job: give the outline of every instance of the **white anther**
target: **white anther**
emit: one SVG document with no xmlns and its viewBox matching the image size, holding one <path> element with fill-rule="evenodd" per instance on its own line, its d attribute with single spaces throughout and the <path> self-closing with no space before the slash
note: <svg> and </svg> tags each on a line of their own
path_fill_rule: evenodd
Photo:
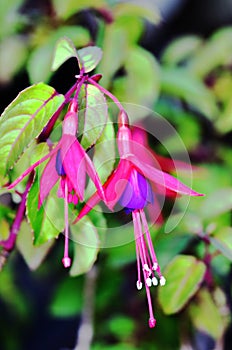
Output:
<svg viewBox="0 0 232 350">
<path fill-rule="evenodd" d="M 149 288 L 150 287 L 152 286 L 152 282 L 151 278 L 148 277 L 146 280 L 146 284 Z"/>
<path fill-rule="evenodd" d="M 158 279 L 155 277 L 153 277 L 152 280 L 152 284 L 155 286 L 159 285 L 158 284 Z"/>
<path fill-rule="evenodd" d="M 152 268 L 155 272 L 158 268 L 158 263 L 154 263 Z"/>
<path fill-rule="evenodd" d="M 161 275 L 160 281 L 160 285 L 163 286 L 166 284 L 166 279 L 162 276 Z"/>
<path fill-rule="evenodd" d="M 149 276 L 151 275 L 151 270 L 148 265 L 149 264 L 144 264 L 143 269 L 144 271 L 148 272 Z"/>
<path fill-rule="evenodd" d="M 138 280 L 136 283 L 137 289 L 140 290 L 141 290 L 143 285 L 141 281 Z"/>
</svg>

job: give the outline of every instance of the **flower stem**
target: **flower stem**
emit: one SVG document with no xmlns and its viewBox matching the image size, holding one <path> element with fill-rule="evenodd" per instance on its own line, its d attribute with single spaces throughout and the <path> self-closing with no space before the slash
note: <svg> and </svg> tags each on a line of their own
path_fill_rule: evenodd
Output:
<svg viewBox="0 0 232 350">
<path fill-rule="evenodd" d="M 93 85 L 97 87 L 100 91 L 112 99 L 113 102 L 117 105 L 121 112 L 125 112 L 124 108 L 117 98 L 111 93 L 100 85 L 95 81 L 93 79 L 89 78 L 88 77 L 88 82 L 89 82 Z"/>
<path fill-rule="evenodd" d="M 22 220 L 23 220 L 26 204 L 26 199 L 29 191 L 33 182 L 34 175 L 34 171 L 32 171 L 29 178 L 24 192 L 21 197 L 21 201 L 18 208 L 14 221 L 11 227 L 9 236 L 7 240 L 3 241 L 0 242 L 0 246 L 3 248 L 0 254 L 0 270 L 1 270 L 6 261 L 7 257 L 8 259 L 9 254 L 14 248 L 18 232 L 19 232 Z"/>
</svg>

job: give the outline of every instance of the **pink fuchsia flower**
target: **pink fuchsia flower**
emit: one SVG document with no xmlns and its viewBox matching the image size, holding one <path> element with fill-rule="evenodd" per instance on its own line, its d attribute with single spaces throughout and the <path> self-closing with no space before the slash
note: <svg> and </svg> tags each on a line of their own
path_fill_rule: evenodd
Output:
<svg viewBox="0 0 232 350">
<path fill-rule="evenodd" d="M 76 135 L 78 127 L 78 122 L 76 110 L 77 106 L 74 100 L 71 104 L 70 108 L 64 119 L 62 127 L 62 137 L 56 146 L 45 156 L 31 166 L 18 178 L 11 184 L 7 187 L 10 189 L 14 187 L 26 176 L 44 161 L 49 160 L 44 169 L 40 180 L 39 201 L 38 207 L 40 207 L 56 183 L 60 180 L 59 188 L 57 193 L 58 197 L 64 198 L 65 218 L 65 241 L 64 256 L 62 260 L 64 266 L 68 267 L 72 264 L 68 254 L 68 230 L 69 226 L 68 221 L 68 203 L 72 202 L 75 206 L 78 202 L 78 200 L 83 201 L 86 181 L 86 175 L 88 175 L 94 183 L 100 197 L 104 200 L 104 192 L 99 178 L 91 160 L 81 145 L 76 138 Z"/>
<path fill-rule="evenodd" d="M 132 136 L 128 121 L 128 118 L 125 112 L 121 112 L 119 116 L 119 128 L 117 138 L 120 160 L 117 167 L 103 186 L 105 194 L 105 202 L 112 211 L 116 203 L 120 203 L 125 210 L 132 213 L 136 246 L 137 266 L 137 273 L 138 275 L 136 285 L 140 291 L 144 282 L 146 291 L 149 310 L 149 325 L 151 328 L 155 327 L 156 321 L 154 316 L 150 291 L 150 287 L 159 283 L 162 287 L 166 281 L 162 273 L 154 250 L 150 233 L 144 210 L 146 206 L 154 202 L 154 192 L 166 191 L 177 195 L 202 196 L 188 187 L 172 176 L 154 166 L 150 165 L 143 153 L 140 154 L 138 144 L 134 142 Z M 101 199 L 97 191 L 87 202 L 79 214 L 74 222 L 78 221 L 90 211 Z"/>
</svg>

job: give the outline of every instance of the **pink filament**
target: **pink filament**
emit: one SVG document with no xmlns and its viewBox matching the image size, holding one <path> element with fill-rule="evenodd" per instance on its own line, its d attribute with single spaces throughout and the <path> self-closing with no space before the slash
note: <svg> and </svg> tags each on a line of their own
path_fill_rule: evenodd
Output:
<svg viewBox="0 0 232 350">
<path fill-rule="evenodd" d="M 69 267 L 71 264 L 71 260 L 69 257 L 68 253 L 69 237 L 69 230 L 68 213 L 68 184 L 66 180 L 65 183 L 65 191 L 64 206 L 65 224 L 65 237 L 64 252 L 64 256 L 62 260 L 64 267 Z"/>
</svg>

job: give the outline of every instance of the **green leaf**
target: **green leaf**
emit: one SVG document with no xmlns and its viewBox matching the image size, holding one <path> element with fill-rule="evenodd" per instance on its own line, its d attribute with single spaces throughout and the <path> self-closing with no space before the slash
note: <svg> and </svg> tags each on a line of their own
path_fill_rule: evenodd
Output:
<svg viewBox="0 0 232 350">
<path fill-rule="evenodd" d="M 65 20 L 76 13 L 87 8 L 92 8 L 97 9 L 102 8 L 107 9 L 107 2 L 103 0 L 87 0 L 89 1 L 83 0 L 77 0 L 79 1 L 73 0 L 65 0 L 67 1 L 59 0 L 52 0 L 52 3 L 57 16 Z"/>
<path fill-rule="evenodd" d="M 15 36 L 8 37 L 0 43 L 0 83 L 9 83 L 12 78 L 22 67 L 27 57 L 27 46 L 25 40 L 23 36 L 17 35 L 13 35 Z"/>
<path fill-rule="evenodd" d="M 189 73 L 186 69 L 180 68 L 163 68 L 161 76 L 161 88 L 163 93 L 182 99 L 194 107 L 200 112 L 210 119 L 214 119 L 218 114 L 218 109 L 215 101 L 213 96 L 210 91 L 205 87 L 203 83 L 194 76 Z"/>
<path fill-rule="evenodd" d="M 24 0 L 9 0 L 7 1 L 1 1 L 0 8 L 0 37 L 1 39 L 16 32 L 20 27 L 20 25 L 24 24 L 25 23 L 24 18 L 19 12 L 20 8 L 24 2 Z"/>
<path fill-rule="evenodd" d="M 164 287 L 159 288 L 159 301 L 163 309 L 166 314 L 172 314 L 180 311 L 197 291 L 199 289 L 200 285 L 203 280 L 206 269 L 205 265 L 192 256 L 179 255 L 168 265 L 164 273 L 164 275 L 167 281 Z"/>
<path fill-rule="evenodd" d="M 73 57 L 77 58 L 76 47 L 81 47 L 88 44 L 90 37 L 89 32 L 84 28 L 80 26 L 63 26 L 56 30 L 51 32 L 46 38 L 44 42 L 33 50 L 30 56 L 28 61 L 27 68 L 31 82 L 34 83 L 42 81 L 48 81 L 52 75 L 52 71 L 56 70 L 65 62 L 70 58 Z M 78 72 L 78 66 L 77 69 Z"/>
<path fill-rule="evenodd" d="M 208 236 L 209 239 L 211 244 L 218 250 L 226 257 L 230 260 L 232 261 L 232 228 L 230 227 L 221 227 L 218 232 L 217 232 L 212 236 Z"/>
<path fill-rule="evenodd" d="M 158 8 L 154 3 L 154 2 L 143 0 L 142 4 L 131 3 L 123 2 L 118 3 L 114 8 L 113 13 L 116 18 L 126 16 L 135 16 L 144 18 L 154 24 L 158 24 L 160 21 L 160 13 Z"/>
<path fill-rule="evenodd" d="M 84 217 L 81 221 L 74 225 L 70 226 L 72 240 L 74 241 L 74 257 L 70 271 L 70 276 L 76 276 L 82 274 L 89 271 L 93 265 L 96 260 L 99 248 L 99 240 L 97 230 L 88 217 Z"/>
<path fill-rule="evenodd" d="M 51 299 L 51 303 L 49 307 L 50 313 L 55 317 L 62 317 L 60 318 L 69 317 L 73 317 L 80 313 L 81 313 L 83 301 L 83 279 L 79 278 L 65 278 L 62 282 L 54 291 L 54 295 Z"/>
<path fill-rule="evenodd" d="M 108 325 L 109 327 L 110 332 L 117 338 L 120 340 L 122 340 L 131 336 L 132 336 L 135 328 L 135 321 L 132 319 L 123 315 L 117 315 L 117 316 L 110 320 Z"/>
<path fill-rule="evenodd" d="M 101 85 L 107 88 L 111 83 L 111 81 L 115 74 L 123 65 L 129 52 L 128 39 L 127 34 L 127 30 L 114 22 L 110 26 L 106 26 L 104 33 L 104 37 L 102 45 L 104 49 L 104 53 L 101 61 L 97 69 L 98 73 L 104 72 L 103 76 L 101 80 Z"/>
<path fill-rule="evenodd" d="M 193 35 L 189 35 L 177 39 L 171 42 L 171 43 L 164 51 L 162 55 L 162 61 L 164 64 L 171 65 L 173 66 L 181 63 L 185 60 L 189 58 L 198 49 L 202 43 L 202 39 L 197 36 Z"/>
<path fill-rule="evenodd" d="M 77 59 L 77 52 L 75 47 L 73 43 L 69 38 L 65 37 L 61 38 L 57 41 L 55 48 L 53 59 L 51 67 L 52 71 L 54 71 L 58 69 L 61 65 L 69 59 L 69 58 L 74 57 Z"/>
<path fill-rule="evenodd" d="M 229 28 L 224 28 L 217 31 L 210 39 L 206 41 L 204 45 L 195 52 L 195 55 L 192 56 L 188 63 L 188 70 L 193 74 L 201 78 L 205 76 L 217 67 L 224 65 L 231 64 L 232 46 L 232 27 L 227 27 Z"/>
<path fill-rule="evenodd" d="M 16 244 L 17 248 L 23 257 L 28 266 L 31 270 L 34 270 L 38 268 L 45 258 L 54 243 L 54 240 L 51 240 L 37 247 L 36 248 L 33 244 L 33 239 L 34 239 L 32 231 L 30 225 L 25 221 L 23 221 L 21 225 L 20 230 L 18 234 Z"/>
<path fill-rule="evenodd" d="M 57 197 L 57 187 L 55 186 L 51 191 L 48 197 L 40 208 L 38 209 L 39 190 L 39 186 L 38 175 L 39 171 L 37 169 L 35 179 L 33 184 L 30 190 L 27 198 L 26 209 L 26 214 L 33 230 L 34 234 L 34 244 L 39 245 L 44 243 L 58 236 L 58 234 L 64 230 L 64 210 L 63 199 Z"/>
<path fill-rule="evenodd" d="M 46 125 L 52 116 L 62 104 L 64 101 L 64 96 L 58 93 L 51 87 L 42 83 L 39 83 L 28 88 L 22 91 L 10 105 L 4 111 L 0 120 L 0 128 L 1 132 L 0 145 L 0 173 L 4 174 L 13 166 L 15 162 L 30 144 L 40 133 Z"/>
<path fill-rule="evenodd" d="M 199 213 L 202 218 L 207 219 L 214 218 L 214 217 L 231 210 L 232 208 L 232 188 L 228 186 L 228 188 L 221 188 L 213 192 L 208 194 L 205 198 L 201 206 Z M 221 182 L 221 187 L 222 187 L 222 183 Z"/>
<path fill-rule="evenodd" d="M 113 87 L 113 92 L 117 97 L 121 101 L 130 103 L 132 109 L 131 113 L 132 121 L 142 117 L 141 113 L 142 109 L 137 108 L 132 104 L 141 105 L 150 108 L 152 108 L 158 96 L 160 87 L 160 76 L 159 67 L 154 57 L 148 52 L 139 46 L 135 46 L 129 50 L 124 66 L 126 72 L 126 76 L 115 79 Z M 127 108 L 131 108 L 128 105 Z M 147 115 L 147 110 L 145 112 Z"/>
<path fill-rule="evenodd" d="M 81 70 L 83 70 L 84 73 L 87 73 L 93 70 L 97 66 L 100 61 L 102 57 L 102 51 L 99 47 L 95 46 L 88 46 L 88 47 L 81 49 L 77 50 L 77 57 L 79 62 L 79 66 Z"/>
<path fill-rule="evenodd" d="M 193 301 L 189 306 L 188 311 L 192 321 L 196 328 L 201 331 L 209 335 L 215 339 L 219 339 L 222 335 L 225 328 L 223 324 L 223 320 L 221 315 L 219 309 L 213 300 L 209 292 L 205 288 L 200 290 L 196 297 Z"/>
<path fill-rule="evenodd" d="M 82 97 L 79 115 L 80 125 L 79 124 L 80 133 L 82 136 L 81 143 L 84 148 L 88 148 L 94 144 L 98 140 L 102 133 L 108 118 L 108 108 L 104 94 L 100 90 L 94 86 L 89 84 L 84 86 L 82 90 Z"/>
</svg>

